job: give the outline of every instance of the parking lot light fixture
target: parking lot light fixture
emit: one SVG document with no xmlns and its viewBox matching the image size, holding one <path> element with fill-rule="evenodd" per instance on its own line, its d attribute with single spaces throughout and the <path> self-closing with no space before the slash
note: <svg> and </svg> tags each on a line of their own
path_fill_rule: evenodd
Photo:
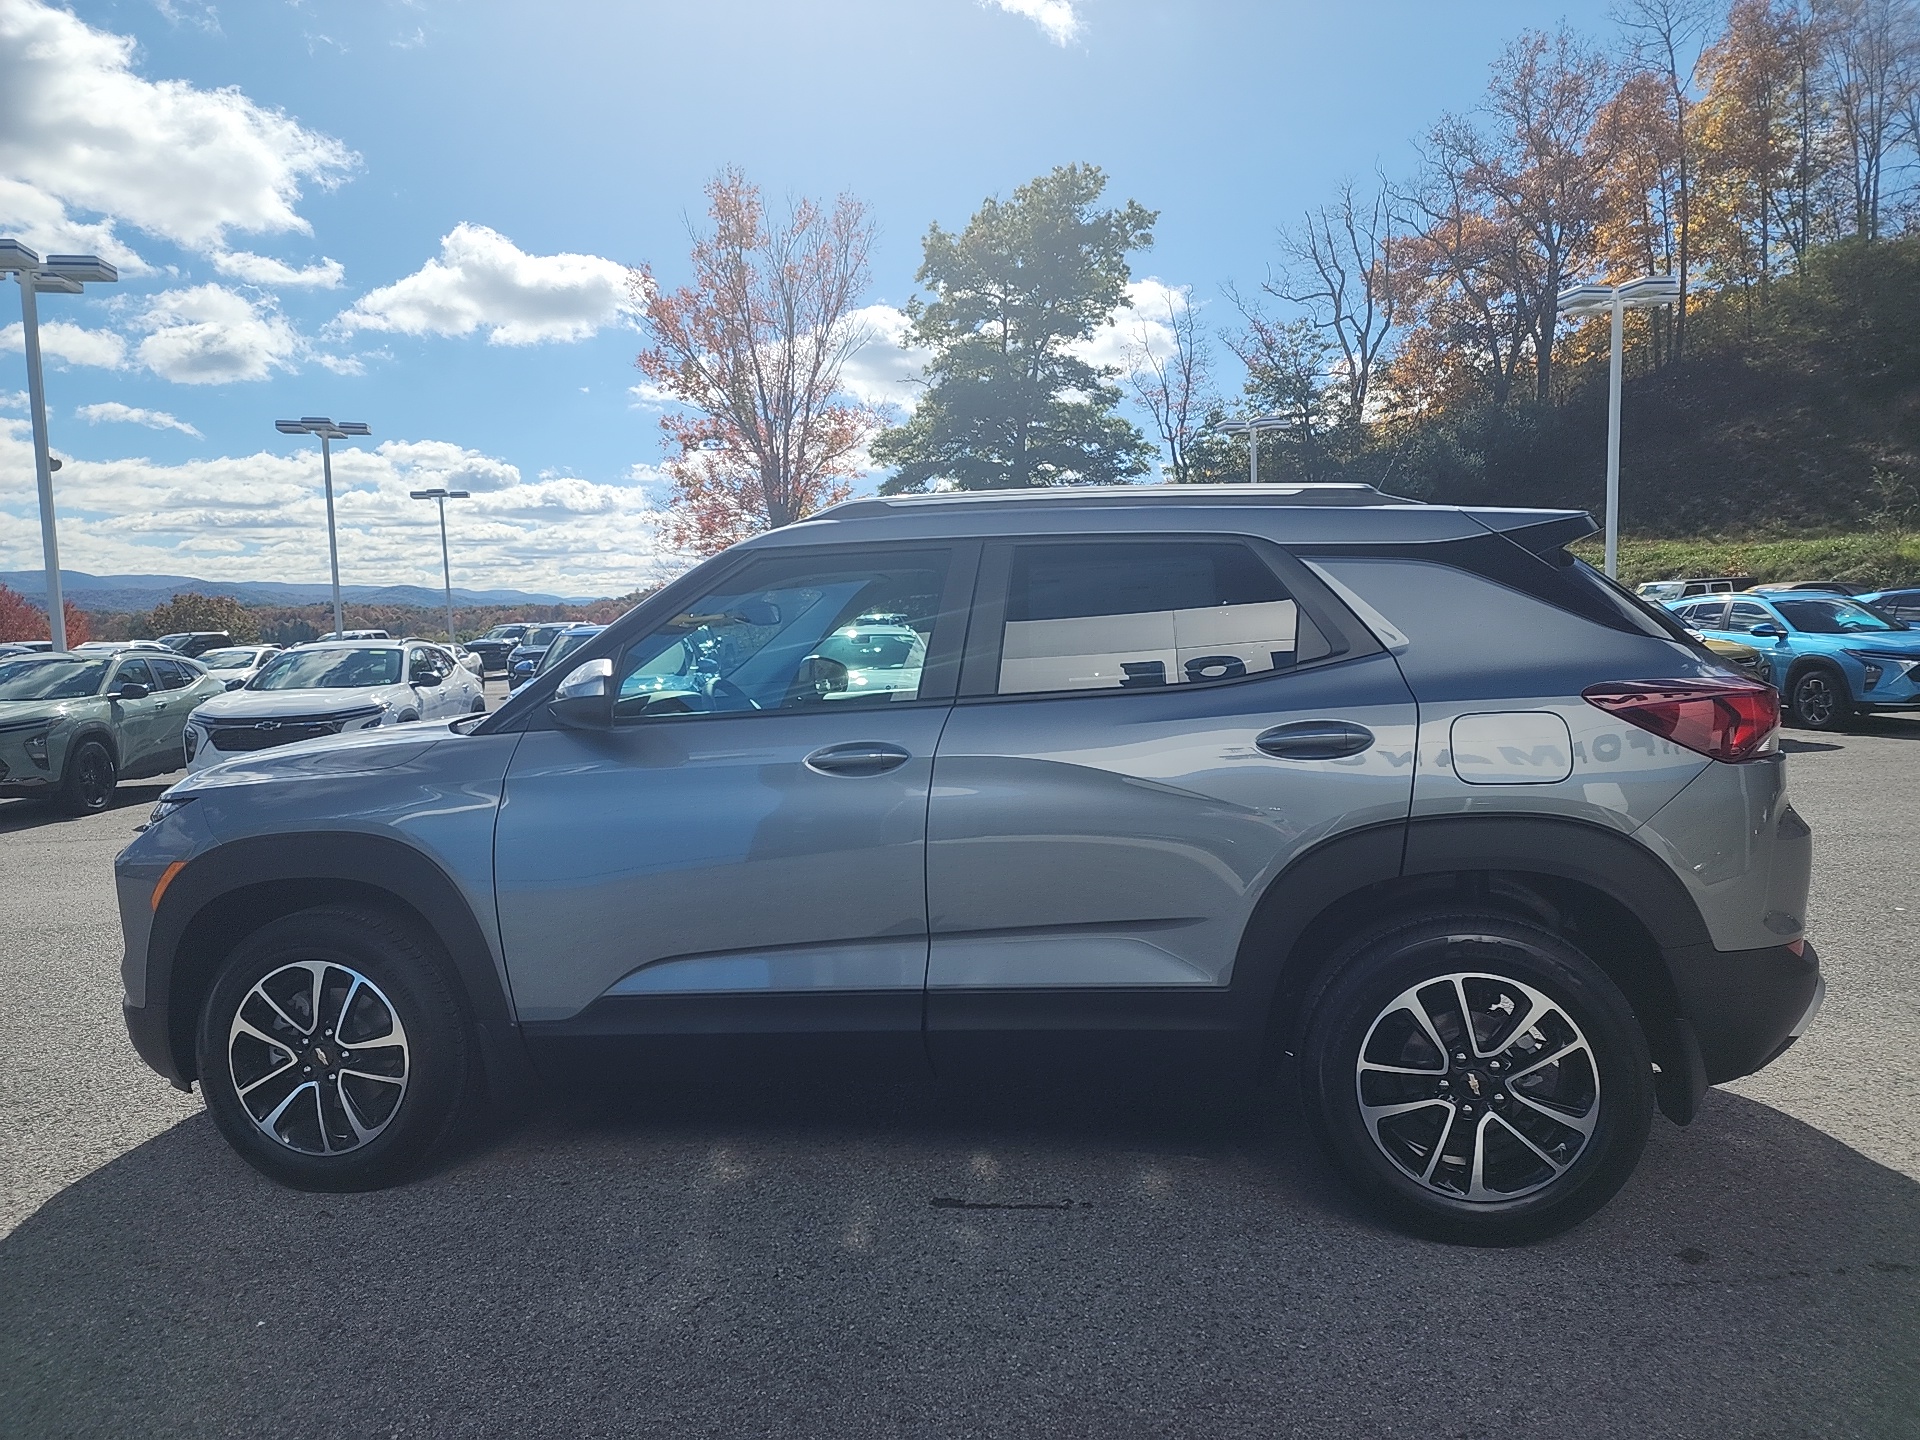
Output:
<svg viewBox="0 0 1920 1440">
<path fill-rule="evenodd" d="M 280 433 L 292 435 L 311 434 L 320 438 L 322 447 L 334 621 L 334 637 L 339 638 L 344 632 L 335 520 L 335 511 L 330 462 L 331 440 L 370 435 L 370 427 L 364 422 L 334 421 L 327 417 L 303 417 L 297 420 L 281 420 L 274 423 Z"/>
<path fill-rule="evenodd" d="M 66 650 L 66 631 L 51 473 L 58 467 L 50 455 L 37 310 L 38 293 L 80 294 L 87 283 L 114 283 L 119 279 L 115 266 L 93 255 L 51 255 L 44 258 L 14 238 L 0 238 L 0 274 L 12 273 L 20 287 L 23 335 L 45 570 L 45 588 L 51 642 L 54 650 Z"/>
<path fill-rule="evenodd" d="M 1682 294 L 1677 276 L 1647 276 L 1618 285 L 1587 283 L 1569 287 L 1558 295 L 1557 312 L 1562 317 L 1580 319 L 1611 315 L 1611 331 L 1606 483 L 1605 574 L 1617 578 L 1620 424 L 1623 360 L 1623 317 L 1626 310 L 1678 303 Z"/>
<path fill-rule="evenodd" d="M 1258 484 L 1258 436 L 1265 431 L 1291 428 L 1293 421 L 1288 417 L 1276 414 L 1265 414 L 1238 420 L 1225 420 L 1217 422 L 1210 427 L 1215 432 L 1225 434 L 1247 434 L 1249 447 L 1249 483 Z"/>
<path fill-rule="evenodd" d="M 447 538 L 445 503 L 448 499 L 459 499 L 470 498 L 470 492 L 437 487 L 429 489 L 410 491 L 410 498 L 417 500 L 435 500 L 438 504 L 443 556 L 443 580 L 445 591 L 449 644 L 457 645 L 450 575 L 450 562 Z"/>
</svg>

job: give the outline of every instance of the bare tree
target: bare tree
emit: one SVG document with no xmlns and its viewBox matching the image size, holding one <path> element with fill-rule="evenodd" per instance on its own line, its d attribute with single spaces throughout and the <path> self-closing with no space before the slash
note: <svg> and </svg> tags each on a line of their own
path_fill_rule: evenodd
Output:
<svg viewBox="0 0 1920 1440">
<path fill-rule="evenodd" d="M 1471 304 L 1493 367 L 1499 399 L 1519 354 L 1508 348 L 1510 332 L 1532 358 L 1535 399 L 1550 399 L 1558 293 L 1564 282 L 1593 259 L 1595 231 L 1603 212 L 1601 178 L 1612 156 L 1610 128 L 1599 124 L 1611 89 L 1612 66 L 1564 28 L 1554 33 L 1526 31 L 1506 48 L 1495 65 L 1483 109 L 1484 127 L 1455 116 L 1444 119 L 1429 133 L 1426 177 L 1416 194 L 1429 222 L 1427 238 L 1454 286 Z"/>
<path fill-rule="evenodd" d="M 769 219 L 756 186 L 730 167 L 708 185 L 710 232 L 693 235 L 694 283 L 671 293 L 660 291 L 649 268 L 640 269 L 632 282 L 652 345 L 637 357 L 638 368 L 695 416 L 668 415 L 661 425 L 680 453 L 665 466 L 676 484 L 667 526 L 671 540 L 697 552 L 717 551 L 747 533 L 783 526 L 843 494 L 865 442 L 878 427 L 878 416 L 841 393 L 841 369 L 868 337 L 852 317 L 867 279 L 874 227 L 862 202 L 844 195 L 829 209 L 801 199 L 780 219 Z"/>
<path fill-rule="evenodd" d="M 1372 382 L 1403 317 L 1404 239 L 1399 233 L 1389 188 L 1383 176 L 1368 194 L 1358 194 L 1353 181 L 1344 181 L 1332 203 L 1307 212 L 1300 227 L 1281 231 L 1280 244 L 1286 259 L 1281 271 L 1262 287 L 1277 298 L 1305 307 L 1316 327 L 1332 340 L 1342 358 L 1346 382 L 1348 418 L 1354 422 L 1365 418 Z"/>
<path fill-rule="evenodd" d="M 1825 29 L 1825 82 L 1850 168 L 1854 236 L 1870 242 L 1879 237 L 1885 159 L 1898 138 L 1902 115 L 1909 109 L 1914 78 L 1916 15 L 1912 0 L 1818 0 L 1814 8 Z"/>
<path fill-rule="evenodd" d="M 1211 394 L 1211 358 L 1189 286 L 1167 295 L 1165 320 L 1140 314 L 1127 347 L 1127 385 L 1137 402 L 1148 412 L 1168 459 L 1168 466 L 1176 483 L 1190 483 L 1194 472 L 1192 449 L 1200 419 L 1214 404 Z M 1152 327 L 1162 325 L 1171 343 L 1154 335 Z"/>
<path fill-rule="evenodd" d="M 1507 404 L 1532 330 L 1531 315 L 1516 301 L 1514 277 L 1521 268 L 1517 227 L 1489 213 L 1459 158 L 1461 145 L 1431 143 L 1420 181 L 1401 197 L 1424 221 L 1406 256 L 1412 284 L 1403 288 L 1421 323 L 1414 354 L 1397 366 L 1399 386 L 1419 409 L 1447 389 L 1442 371 L 1453 369 L 1453 356 L 1472 355 L 1471 368 L 1482 375 L 1495 405 Z M 1437 135 L 1459 121 L 1443 121 Z"/>
<path fill-rule="evenodd" d="M 1615 11 L 1615 20 L 1627 30 L 1636 59 L 1659 78 L 1665 91 L 1674 165 L 1674 213 L 1676 274 L 1680 284 L 1680 298 L 1673 310 L 1672 357 L 1679 360 L 1685 353 L 1687 298 L 1692 262 L 1692 216 L 1694 181 L 1692 134 L 1693 94 L 1712 19 L 1711 0 L 1625 0 Z"/>
</svg>

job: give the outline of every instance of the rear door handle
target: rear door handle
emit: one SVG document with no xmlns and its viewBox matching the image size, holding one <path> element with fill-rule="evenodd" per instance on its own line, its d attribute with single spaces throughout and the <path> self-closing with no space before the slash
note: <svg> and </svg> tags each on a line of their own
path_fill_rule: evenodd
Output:
<svg viewBox="0 0 1920 1440">
<path fill-rule="evenodd" d="M 1290 723 L 1269 729 L 1255 738 L 1255 746 L 1264 753 L 1275 758 L 1293 760 L 1322 760 L 1343 758 L 1361 753 L 1373 745 L 1376 736 L 1365 727 L 1351 722 L 1332 720 L 1314 720 Z"/>
<path fill-rule="evenodd" d="M 851 742 L 822 748 L 807 755 L 803 762 L 810 770 L 827 775 L 853 777 L 873 776 L 891 771 L 906 763 L 912 757 L 908 751 L 898 746 L 882 742 Z"/>
</svg>

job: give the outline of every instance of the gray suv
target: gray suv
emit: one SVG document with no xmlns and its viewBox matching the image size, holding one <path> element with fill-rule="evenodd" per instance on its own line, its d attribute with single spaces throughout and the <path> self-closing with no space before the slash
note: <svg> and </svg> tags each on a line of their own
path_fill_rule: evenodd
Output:
<svg viewBox="0 0 1920 1440">
<path fill-rule="evenodd" d="M 676 1055 L 721 1043 L 884 1042 L 946 1078 L 1021 1063 L 1073 1070 L 1111 1052 L 1240 1094 L 1269 1066 L 1285 1066 L 1333 1158 L 1358 1188 L 1416 1229 L 1493 1242 L 1554 1232 L 1602 1205 L 1634 1168 L 1657 1107 L 1686 1124 L 1707 1087 L 1764 1067 L 1807 1028 L 1824 989 L 1804 927 L 1811 837 L 1787 799 L 1775 693 L 1727 669 L 1677 626 L 1566 553 L 1593 525 L 1583 513 L 1428 507 L 1356 487 L 1193 486 L 854 500 L 715 556 L 635 609 L 489 716 L 311 741 L 233 760 L 174 786 L 117 863 L 128 1026 L 141 1056 L 182 1088 L 198 1078 L 217 1126 L 248 1162 L 302 1189 L 360 1189 L 393 1182 L 436 1145 L 468 1097 L 503 1097 L 572 1055 Z M 867 663 L 861 636 L 897 641 Z"/>
</svg>

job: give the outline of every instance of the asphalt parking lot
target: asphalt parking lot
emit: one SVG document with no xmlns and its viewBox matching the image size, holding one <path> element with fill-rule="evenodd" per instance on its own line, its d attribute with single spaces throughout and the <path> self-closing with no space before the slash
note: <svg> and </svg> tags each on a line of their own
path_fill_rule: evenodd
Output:
<svg viewBox="0 0 1920 1440">
<path fill-rule="evenodd" d="M 892 1087 L 553 1102 L 470 1143 L 426 1179 L 380 1195 L 308 1196 L 277 1189 L 228 1153 L 199 1107 L 139 1065 L 121 1028 L 109 862 L 162 784 L 132 785 L 115 811 L 75 822 L 0 803 L 0 1238 L 0 1435 L 737 1435 L 1920 1436 L 1920 990 L 1913 922 L 1920 904 L 1920 719 L 1886 719 L 1839 738 L 1791 732 L 1791 787 L 1818 840 L 1813 932 L 1831 989 L 1815 1030 L 1767 1073 L 1714 1094 L 1692 1128 L 1658 1122 L 1641 1171 L 1608 1210 L 1568 1236 L 1527 1249 L 1443 1248 L 1389 1231 L 1353 1202 L 1284 1111 L 939 1099 Z"/>
</svg>

